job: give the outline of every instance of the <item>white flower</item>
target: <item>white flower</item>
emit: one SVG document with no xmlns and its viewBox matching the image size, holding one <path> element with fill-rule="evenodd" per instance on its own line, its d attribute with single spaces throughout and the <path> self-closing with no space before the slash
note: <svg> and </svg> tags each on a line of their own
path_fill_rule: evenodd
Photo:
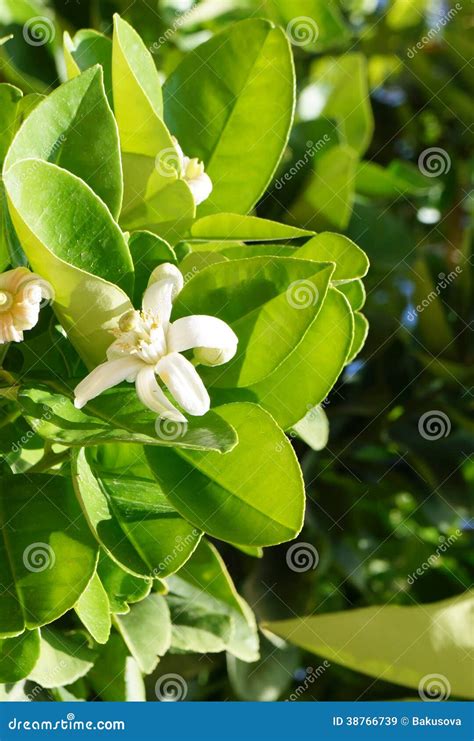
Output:
<svg viewBox="0 0 474 741">
<path fill-rule="evenodd" d="M 202 416 L 210 409 L 209 395 L 193 363 L 180 353 L 193 349 L 195 362 L 211 366 L 223 364 L 232 358 L 236 353 L 238 338 L 230 327 L 223 321 L 215 317 L 203 315 L 193 315 L 170 322 L 173 301 L 184 285 L 182 274 L 174 265 L 168 263 L 160 266 L 154 270 L 143 298 L 142 311 L 130 310 L 122 315 L 114 332 L 116 339 L 107 350 L 107 361 L 95 368 L 75 389 L 75 406 L 80 409 L 90 400 L 123 381 L 135 382 L 137 395 L 143 404 L 163 417 L 174 421 L 185 422 L 186 418 L 168 399 L 157 380 L 157 375 L 184 411 L 191 415 Z"/>
<path fill-rule="evenodd" d="M 205 173 L 203 163 L 197 158 L 190 158 L 184 155 L 183 151 L 176 138 L 173 135 L 172 139 L 176 150 L 178 154 L 181 172 L 181 176 L 187 183 L 193 195 L 196 206 L 206 200 L 212 191 L 213 186 L 210 177 Z"/>
<path fill-rule="evenodd" d="M 0 274 L 0 345 L 9 342 L 21 342 L 23 338 L 23 332 L 32 328 L 37 324 L 42 301 L 45 299 L 50 300 L 53 294 L 53 290 L 50 284 L 38 275 L 24 267 L 20 267 Z"/>
</svg>

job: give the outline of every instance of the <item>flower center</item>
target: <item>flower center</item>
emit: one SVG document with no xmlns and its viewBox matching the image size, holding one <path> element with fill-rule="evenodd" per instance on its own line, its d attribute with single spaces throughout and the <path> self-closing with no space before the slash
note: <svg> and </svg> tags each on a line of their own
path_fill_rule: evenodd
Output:
<svg viewBox="0 0 474 741">
<path fill-rule="evenodd" d="M 154 365 L 166 352 L 166 343 L 164 330 L 157 314 L 147 311 L 129 310 L 120 319 L 118 328 L 114 333 L 122 350 L 138 357 L 145 362 Z"/>
<path fill-rule="evenodd" d="M 13 298 L 12 294 L 6 291 L 0 290 L 0 312 L 8 311 L 13 303 Z"/>
</svg>

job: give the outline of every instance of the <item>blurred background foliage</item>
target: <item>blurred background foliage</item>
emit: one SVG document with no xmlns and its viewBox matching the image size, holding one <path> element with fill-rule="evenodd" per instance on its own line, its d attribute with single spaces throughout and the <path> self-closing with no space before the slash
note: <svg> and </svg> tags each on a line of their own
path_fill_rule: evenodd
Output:
<svg viewBox="0 0 474 741">
<path fill-rule="evenodd" d="M 371 260 L 365 311 L 372 327 L 365 346 L 323 405 L 330 427 L 327 445 L 318 451 L 293 438 L 307 481 L 308 507 L 305 528 L 298 540 L 318 549 L 318 567 L 296 573 L 287 566 L 287 546 L 267 549 L 261 559 L 218 544 L 237 584 L 262 621 L 383 604 L 416 605 L 455 596 L 469 589 L 473 563 L 472 540 L 474 397 L 472 322 L 472 160 L 474 75 L 471 58 L 474 16 L 469 2 L 447 3 L 437 0 L 207 0 L 134 0 L 0 0 L 0 78 L 31 92 L 43 94 L 65 78 L 61 34 L 87 27 L 110 35 L 113 12 L 119 12 L 142 34 L 164 79 L 188 51 L 235 20 L 263 15 L 286 28 L 292 41 L 298 82 L 298 100 L 292 138 L 273 184 L 256 208 L 258 215 L 306 227 L 344 232 L 365 249 Z M 159 665 L 159 674 L 178 670 L 189 683 L 189 699 L 286 699 L 302 682 L 306 685 L 298 700 L 400 699 L 416 693 L 333 663 L 310 683 L 303 681 L 319 659 L 273 637 L 263 638 L 263 656 L 258 665 L 245 665 L 232 658 L 227 667 L 222 655 L 165 657 Z M 23 32 L 25 22 L 38 16 L 49 19 L 46 37 L 27 44 Z M 442 412 L 440 426 L 422 434 L 422 416 Z M 410 576 L 449 539 L 449 546 L 412 580 Z"/>
</svg>

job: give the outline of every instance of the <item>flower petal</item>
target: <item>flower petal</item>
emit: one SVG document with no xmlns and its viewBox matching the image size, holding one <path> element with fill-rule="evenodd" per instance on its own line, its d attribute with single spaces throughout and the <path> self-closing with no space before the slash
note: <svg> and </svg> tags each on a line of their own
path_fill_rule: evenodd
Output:
<svg viewBox="0 0 474 741">
<path fill-rule="evenodd" d="M 169 352 L 181 352 L 195 347 L 195 355 L 199 362 L 205 365 L 219 365 L 228 361 L 236 354 L 238 340 L 237 336 L 228 324 L 216 317 L 204 315 L 193 315 L 176 320 L 169 327 L 167 334 L 167 346 Z"/>
<path fill-rule="evenodd" d="M 194 416 L 202 416 L 210 409 L 210 399 L 207 391 L 199 375 L 191 362 L 178 353 L 174 352 L 167 355 L 160 359 L 155 368 L 157 373 L 168 388 L 174 398 L 187 413 Z"/>
<path fill-rule="evenodd" d="M 142 307 L 144 311 L 149 311 L 157 314 L 161 322 L 166 324 L 169 320 L 172 308 L 172 303 L 175 298 L 182 289 L 184 283 L 182 274 L 177 267 L 170 263 L 165 263 L 155 268 L 151 275 L 148 286 L 143 297 Z"/>
<path fill-rule="evenodd" d="M 153 411 L 157 413 L 162 417 L 177 422 L 186 422 L 186 419 L 182 413 L 171 404 L 158 384 L 156 380 L 154 368 L 150 365 L 144 365 L 136 377 L 136 389 L 138 397 L 143 404 Z"/>
<path fill-rule="evenodd" d="M 143 366 L 143 362 L 136 358 L 128 356 L 123 358 L 107 361 L 98 366 L 84 379 L 78 385 L 75 389 L 75 399 L 74 404 L 76 408 L 80 409 L 89 401 L 102 393 L 106 390 L 118 384 L 127 379 L 135 379 L 137 373 Z"/>
<path fill-rule="evenodd" d="M 186 181 L 192 193 L 196 206 L 206 200 L 212 192 L 213 186 L 211 178 L 204 172 L 195 178 L 186 178 Z"/>
</svg>

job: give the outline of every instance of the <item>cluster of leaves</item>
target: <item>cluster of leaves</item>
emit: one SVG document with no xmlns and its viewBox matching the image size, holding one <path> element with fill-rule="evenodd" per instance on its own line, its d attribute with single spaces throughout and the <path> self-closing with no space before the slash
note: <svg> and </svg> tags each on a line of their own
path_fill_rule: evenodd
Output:
<svg viewBox="0 0 474 741">
<path fill-rule="evenodd" d="M 243 663 L 259 660 L 259 641 L 254 613 L 239 595 L 210 536 L 252 556 L 261 556 L 261 548 L 293 539 L 302 528 L 305 499 L 301 470 L 286 432 L 301 427 L 303 436 L 314 435 L 311 410 L 327 396 L 345 365 L 359 352 L 367 334 L 362 281 L 369 267 L 365 254 L 349 238 L 246 215 L 262 196 L 286 147 L 294 112 L 294 71 L 290 45 L 283 31 L 263 18 L 239 21 L 186 55 L 162 87 L 153 59 L 137 32 L 116 14 L 112 38 L 88 31 L 65 37 L 64 56 L 69 81 L 45 96 L 2 83 L 1 269 L 27 263 L 53 286 L 53 305 L 42 310 L 40 323 L 19 346 L 4 347 L 1 375 L 0 471 L 2 475 L 0 560 L 3 590 L 0 612 L 0 678 L 7 697 L 23 691 L 33 698 L 50 689 L 55 698 L 145 699 L 143 676 L 154 672 L 161 656 L 223 652 Z M 178 429 L 143 408 L 130 385 L 111 390 L 79 411 L 72 403 L 72 389 L 85 372 L 104 360 L 113 322 L 140 300 L 151 270 L 164 261 L 177 264 L 187 280 L 173 307 L 174 318 L 192 313 L 218 316 L 232 326 L 240 341 L 233 363 L 201 371 L 214 405 L 209 413 Z M 197 208 L 190 187 L 181 175 L 173 134 L 186 152 L 202 160 L 214 186 L 211 198 Z"/>
<path fill-rule="evenodd" d="M 220 541 L 219 548 L 236 582 L 261 624 L 272 622 L 272 634 L 261 635 L 259 661 L 250 664 L 231 654 L 208 654 L 205 664 L 197 654 L 166 654 L 156 671 L 185 676 L 191 698 L 277 700 L 298 689 L 297 699 L 388 699 L 416 694 L 423 676 L 443 672 L 453 696 L 473 697 L 472 676 L 466 663 L 472 640 L 469 588 L 472 571 L 472 508 L 474 432 L 467 413 L 472 409 L 472 341 L 468 331 L 472 316 L 472 160 L 472 69 L 467 31 L 472 25 L 472 11 L 463 3 L 449 8 L 429 0 L 392 0 L 379 4 L 358 0 L 268 0 L 264 3 L 247 0 L 202 0 L 184 14 L 182 3 L 110 0 L 44 5 L 38 0 L 0 1 L 0 36 L 15 35 L 0 48 L 2 75 L 28 93 L 43 93 L 63 75 L 60 50 L 62 29 L 70 30 L 70 55 L 99 44 L 109 96 L 112 78 L 107 73 L 110 45 L 92 31 L 74 35 L 74 29 L 91 25 L 110 36 L 113 10 L 120 12 L 141 34 L 161 74 L 168 78 L 190 56 L 188 75 L 197 71 L 195 46 L 248 17 L 265 17 L 287 29 L 296 61 L 297 94 L 295 123 L 278 170 L 255 208 L 258 216 L 301 229 L 341 231 L 364 248 L 371 261 L 365 310 L 372 328 L 360 359 L 348 366 L 327 400 L 290 431 L 307 482 L 308 506 L 301 540 L 319 550 L 317 567 L 296 573 L 288 567 L 286 545 L 258 552 L 245 546 L 246 555 Z M 43 46 L 33 47 L 23 42 L 23 26 L 28 17 L 49 16 L 54 29 Z M 421 416 L 438 409 L 449 419 L 450 434 L 427 440 L 418 431 Z M 438 174 L 418 168 L 418 156 L 436 147 L 445 164 Z M 217 244 L 226 231 L 214 232 L 211 252 L 232 259 L 241 255 L 241 244 Z M 266 95 L 262 93 L 249 144 L 264 131 Z M 355 307 L 361 300 L 361 285 L 357 280 L 338 286 Z M 66 343 L 56 335 L 73 376 L 82 372 Z M 329 372 L 319 351 L 309 357 L 314 376 Z M 185 90 L 195 104 L 193 126 L 198 126 L 201 104 L 192 83 Z M 330 668 L 307 674 L 317 660 L 309 651 L 329 660 Z M 251 174 L 238 160 L 234 162 L 244 190 Z M 308 373 L 291 379 L 293 404 Z M 29 360 L 39 369 L 44 348 L 30 350 Z M 330 330 L 321 344 L 326 348 L 340 343 Z M 225 218 L 236 242 L 249 233 L 234 231 L 237 224 Z M 194 243 L 188 270 L 201 267 Z M 208 265 L 210 243 L 198 247 Z M 290 33 L 300 18 L 303 36 Z M 192 154 L 200 145 L 191 127 Z M 295 615 L 313 615 L 308 622 L 292 621 Z M 289 249 L 290 232 L 277 232 Z M 278 389 L 271 413 L 282 406 Z M 266 254 L 266 242 L 251 248 Z M 277 237 L 269 234 L 271 255 Z M 453 282 L 441 281 L 457 269 Z M 326 414 L 332 424 L 329 442 Z"/>
</svg>

